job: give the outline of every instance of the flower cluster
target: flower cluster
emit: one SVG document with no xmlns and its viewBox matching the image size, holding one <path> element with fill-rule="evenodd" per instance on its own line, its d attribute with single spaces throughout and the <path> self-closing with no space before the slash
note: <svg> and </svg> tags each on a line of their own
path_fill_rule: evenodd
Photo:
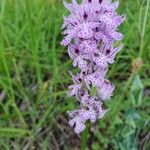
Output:
<svg viewBox="0 0 150 150">
<path fill-rule="evenodd" d="M 65 7 L 71 12 L 69 16 L 64 17 L 64 22 L 61 29 L 65 29 L 63 33 L 65 36 L 61 44 L 68 47 L 68 53 L 70 57 L 73 61 L 73 66 L 79 68 L 81 72 L 76 75 L 71 74 L 74 84 L 68 87 L 68 96 L 76 96 L 77 100 L 79 103 L 79 109 L 74 111 L 68 111 L 70 119 L 69 124 L 70 126 L 75 127 L 75 132 L 80 133 L 86 128 L 85 124 L 88 119 L 93 123 L 98 119 L 102 118 L 108 110 L 102 110 L 102 102 L 109 99 L 111 97 L 115 87 L 111 83 L 110 81 L 105 78 L 108 69 L 108 65 L 114 63 L 114 59 L 116 55 L 120 50 L 123 47 L 121 46 L 114 48 L 114 42 L 122 40 L 122 34 L 117 31 L 117 28 L 125 19 L 124 15 L 121 16 L 117 15 L 116 10 L 119 4 L 118 1 L 113 3 L 109 0 L 83 0 L 82 4 L 77 4 L 76 0 L 72 0 L 72 3 L 68 4 L 69 3 L 64 2 Z"/>
</svg>

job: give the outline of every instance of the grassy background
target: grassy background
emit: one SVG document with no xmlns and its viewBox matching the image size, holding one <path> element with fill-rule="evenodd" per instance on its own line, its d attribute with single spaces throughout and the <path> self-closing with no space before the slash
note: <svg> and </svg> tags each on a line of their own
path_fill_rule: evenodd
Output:
<svg viewBox="0 0 150 150">
<path fill-rule="evenodd" d="M 66 13 L 61 0 L 0 0 L 0 150 L 48 150 L 76 150 L 80 149 L 80 143 L 84 144 L 84 138 L 74 133 L 72 128 L 68 127 L 66 111 L 76 108 L 76 103 L 74 98 L 68 98 L 65 93 L 68 85 L 72 83 L 71 78 L 68 73 L 68 70 L 72 70 L 71 61 L 68 56 L 66 48 L 60 46 L 60 42 L 62 38 L 60 27 L 62 23 L 62 16 Z M 92 126 L 91 131 L 86 135 L 88 136 L 87 143 L 84 149 L 103 150 L 125 150 L 150 149 L 150 59 L 150 4 L 150 0 L 120 0 L 120 5 L 118 12 L 127 14 L 127 20 L 119 29 L 124 35 L 123 43 L 124 47 L 117 57 L 116 63 L 111 66 L 107 77 L 115 84 L 116 88 L 114 95 L 104 106 L 111 109 L 104 118 Z"/>
</svg>

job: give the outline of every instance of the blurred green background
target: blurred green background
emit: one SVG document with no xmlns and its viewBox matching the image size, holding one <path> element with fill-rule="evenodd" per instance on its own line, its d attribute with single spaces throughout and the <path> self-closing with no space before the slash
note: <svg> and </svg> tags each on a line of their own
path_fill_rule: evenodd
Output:
<svg viewBox="0 0 150 150">
<path fill-rule="evenodd" d="M 75 98 L 68 98 L 66 95 L 67 86 L 73 82 L 67 70 L 73 70 L 70 59 L 67 53 L 67 48 L 60 46 L 60 41 L 63 39 L 60 28 L 63 20 L 63 14 L 67 13 L 62 3 L 62 0 L 0 0 L 0 150 L 80 150 L 81 144 L 83 149 L 90 150 L 150 150 L 150 0 L 120 0 L 120 6 L 118 11 L 121 15 L 123 13 L 127 15 L 127 20 L 119 29 L 124 35 L 123 43 L 124 47 L 118 55 L 114 64 L 110 66 L 107 76 L 115 85 L 116 89 L 113 97 L 104 106 L 111 109 L 105 117 L 92 126 L 90 132 L 87 133 L 87 142 L 83 136 L 75 134 L 72 128 L 69 127 L 68 122 L 67 110 L 72 110 L 77 107 Z"/>
</svg>

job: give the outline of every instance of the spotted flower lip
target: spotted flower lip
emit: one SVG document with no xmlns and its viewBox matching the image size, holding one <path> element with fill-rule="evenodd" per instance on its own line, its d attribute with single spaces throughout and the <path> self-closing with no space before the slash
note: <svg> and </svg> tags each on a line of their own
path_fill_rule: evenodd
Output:
<svg viewBox="0 0 150 150">
<path fill-rule="evenodd" d="M 117 47 L 114 47 L 116 41 L 121 41 L 123 37 L 122 33 L 118 32 L 117 27 L 123 23 L 125 19 L 125 15 L 118 15 L 116 11 L 119 5 L 119 1 L 113 2 L 110 0 L 82 0 L 82 4 L 78 4 L 76 0 L 72 0 L 72 2 L 68 3 L 64 1 L 64 6 L 68 9 L 70 13 L 68 16 L 64 16 L 64 22 L 62 26 L 64 38 L 61 43 L 63 45 L 68 47 L 68 56 L 72 59 L 72 63 L 73 67 L 78 67 L 81 71 L 75 75 L 71 74 L 73 80 L 73 84 L 68 87 L 68 96 L 75 96 L 79 103 L 79 107 L 77 110 L 69 111 L 68 112 L 70 120 L 69 121 L 69 126 L 74 127 L 74 131 L 78 134 L 82 132 L 86 127 L 85 123 L 89 120 L 94 124 L 97 120 L 102 118 L 106 113 L 109 109 L 106 110 L 102 108 L 102 106 L 105 100 L 109 100 L 113 94 L 115 87 L 106 77 L 109 65 L 115 62 L 115 58 L 118 52 L 122 49 L 122 45 Z"/>
</svg>

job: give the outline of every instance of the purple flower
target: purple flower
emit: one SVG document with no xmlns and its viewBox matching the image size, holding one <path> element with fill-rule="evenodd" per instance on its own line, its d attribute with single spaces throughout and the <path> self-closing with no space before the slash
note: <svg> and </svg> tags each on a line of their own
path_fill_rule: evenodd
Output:
<svg viewBox="0 0 150 150">
<path fill-rule="evenodd" d="M 64 37 L 61 44 L 68 47 L 68 53 L 70 57 L 73 61 L 73 67 L 78 67 L 81 72 L 76 75 L 71 74 L 74 84 L 69 86 L 67 91 L 68 96 L 76 96 L 77 100 L 79 103 L 79 108 L 76 110 L 68 112 L 70 118 L 69 123 L 70 127 L 75 127 L 74 129 L 76 133 L 80 133 L 86 128 L 85 124 L 89 119 L 93 124 L 98 119 L 102 118 L 108 110 L 102 109 L 103 101 L 110 99 L 113 94 L 115 87 L 105 77 L 108 69 L 108 65 L 114 63 L 115 59 L 117 53 L 121 50 L 122 46 L 114 48 L 115 41 L 120 41 L 123 37 L 123 35 L 117 31 L 117 27 L 125 20 L 125 16 L 117 15 L 116 10 L 118 8 L 119 2 L 117 1 L 113 3 L 109 0 L 83 0 L 82 4 L 77 4 L 76 0 L 72 0 L 72 3 L 69 4 L 64 1 L 65 7 L 70 11 L 70 15 L 64 18 L 64 22 L 62 26 Z M 93 87 L 95 90 L 94 94 L 91 94 Z"/>
</svg>

